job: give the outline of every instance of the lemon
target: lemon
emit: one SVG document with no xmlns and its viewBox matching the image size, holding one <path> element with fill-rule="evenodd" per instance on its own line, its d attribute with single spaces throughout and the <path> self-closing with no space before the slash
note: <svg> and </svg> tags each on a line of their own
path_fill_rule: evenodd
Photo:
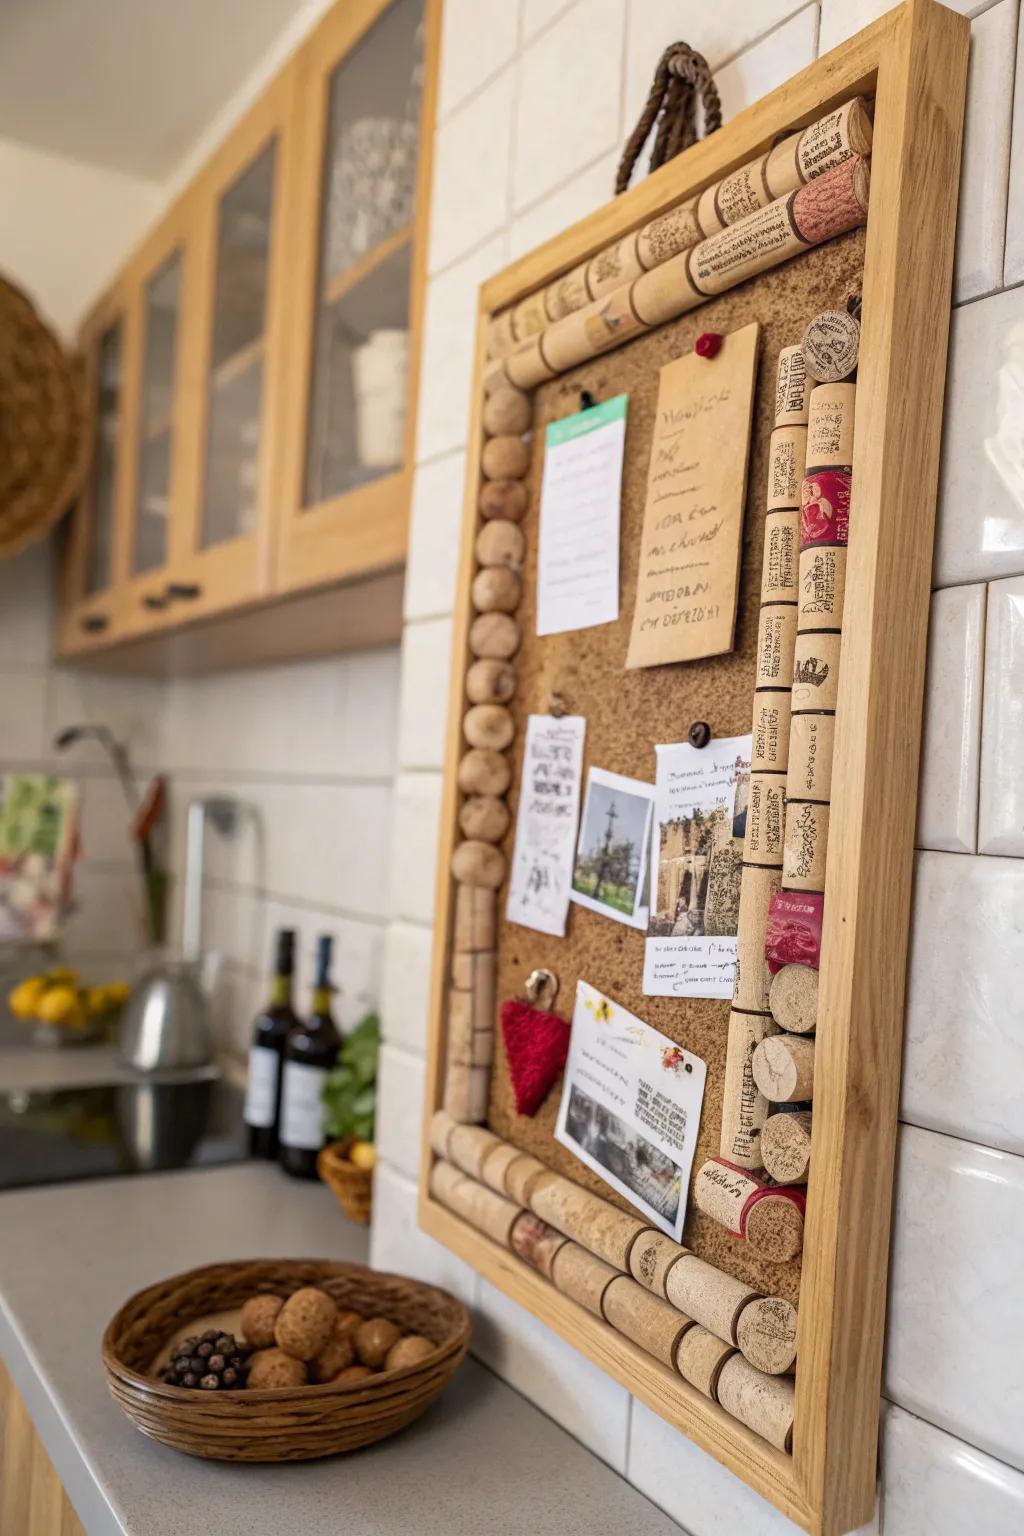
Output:
<svg viewBox="0 0 1024 1536">
<path fill-rule="evenodd" d="M 111 1008 L 110 989 L 105 986 L 95 986 L 85 989 L 82 995 L 85 1011 L 91 1018 L 100 1016 Z"/>
<path fill-rule="evenodd" d="M 51 969 L 44 978 L 49 986 L 63 985 L 70 987 L 76 987 L 78 980 L 78 973 L 74 968 L 57 966 Z"/>
<path fill-rule="evenodd" d="M 30 1019 L 35 1017 L 38 1004 L 47 988 L 46 978 L 39 976 L 34 976 L 24 980 L 9 993 L 8 1002 L 12 1012 L 18 1019 Z"/>
<path fill-rule="evenodd" d="M 375 1148 L 372 1143 L 364 1141 L 355 1141 L 349 1149 L 349 1159 L 356 1167 L 366 1171 L 372 1170 L 375 1164 Z"/>
<path fill-rule="evenodd" d="M 42 1023 L 63 1024 L 81 1015 L 81 1009 L 76 991 L 71 985 L 55 985 L 47 988 L 38 1001 L 36 1007 L 36 1016 Z"/>
<path fill-rule="evenodd" d="M 122 1006 L 127 1000 L 131 990 L 128 983 L 122 981 L 118 981 L 110 984 L 106 989 L 111 1006 Z"/>
</svg>

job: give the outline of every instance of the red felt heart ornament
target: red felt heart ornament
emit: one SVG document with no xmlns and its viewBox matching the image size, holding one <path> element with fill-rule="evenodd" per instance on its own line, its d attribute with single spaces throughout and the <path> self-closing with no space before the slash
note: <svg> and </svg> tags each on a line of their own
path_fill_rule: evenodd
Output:
<svg viewBox="0 0 1024 1536">
<path fill-rule="evenodd" d="M 517 1110 L 520 1115 L 534 1116 L 565 1066 L 570 1038 L 570 1023 L 560 1016 L 539 1009 L 519 1000 L 506 1000 L 501 1007 L 501 1026 Z"/>
</svg>

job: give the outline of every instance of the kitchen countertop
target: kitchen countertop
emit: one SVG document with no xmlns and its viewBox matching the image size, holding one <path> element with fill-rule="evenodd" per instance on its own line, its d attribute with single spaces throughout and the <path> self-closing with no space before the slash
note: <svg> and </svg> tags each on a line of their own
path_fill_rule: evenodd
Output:
<svg viewBox="0 0 1024 1536">
<path fill-rule="evenodd" d="M 468 1359 L 427 1415 L 398 1436 L 347 1457 L 303 1464 L 234 1466 L 185 1457 L 138 1434 L 108 1394 L 99 1357 L 100 1337 L 111 1315 L 129 1295 L 162 1277 L 206 1262 L 257 1256 L 311 1256 L 366 1261 L 367 1233 L 344 1220 L 329 1192 L 320 1185 L 292 1182 L 266 1163 L 230 1166 L 0 1194 L 0 1354 L 89 1536 L 187 1536 L 200 1529 L 221 1536 L 277 1536 L 292 1530 L 307 1536 L 407 1536 L 527 1536 L 554 1529 L 562 1536 L 597 1536 L 612 1530 L 636 1536 L 681 1536 L 680 1527 L 532 1405 L 475 1361 Z"/>
<path fill-rule="evenodd" d="M 113 1044 L 89 1044 L 61 1047 L 41 1047 L 31 1042 L 31 1025 L 13 1018 L 6 1009 L 0 1007 L 0 1091 L 43 1092 L 59 1088 L 75 1088 L 105 1084 L 138 1081 L 141 1075 L 124 1064 Z"/>
</svg>

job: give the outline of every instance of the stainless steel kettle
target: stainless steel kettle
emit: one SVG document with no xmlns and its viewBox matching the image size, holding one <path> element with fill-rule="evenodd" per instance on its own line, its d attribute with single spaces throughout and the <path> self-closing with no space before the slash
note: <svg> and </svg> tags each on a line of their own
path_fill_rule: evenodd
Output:
<svg viewBox="0 0 1024 1536">
<path fill-rule="evenodd" d="M 188 806 L 181 955 L 163 955 L 148 967 L 133 988 L 122 1017 L 119 1043 L 121 1056 L 131 1067 L 144 1072 L 167 1071 L 204 1065 L 211 1060 L 212 1043 L 207 1002 L 201 985 L 204 848 L 207 812 L 217 829 L 227 834 L 235 829 L 238 807 L 231 799 L 193 799 Z"/>
</svg>

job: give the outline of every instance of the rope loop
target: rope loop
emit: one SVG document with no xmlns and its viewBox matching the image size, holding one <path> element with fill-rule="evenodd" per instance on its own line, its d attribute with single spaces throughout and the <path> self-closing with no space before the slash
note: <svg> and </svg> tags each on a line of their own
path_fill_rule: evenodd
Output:
<svg viewBox="0 0 1024 1536">
<path fill-rule="evenodd" d="M 720 128 L 722 119 L 720 97 L 706 59 L 682 41 L 667 47 L 659 60 L 647 100 L 638 122 L 625 146 L 616 175 L 615 192 L 617 196 L 627 189 L 636 163 L 652 129 L 657 124 L 649 167 L 653 171 L 695 143 L 699 137 L 705 137 Z M 702 133 L 697 132 L 698 101 L 702 108 Z"/>
</svg>

